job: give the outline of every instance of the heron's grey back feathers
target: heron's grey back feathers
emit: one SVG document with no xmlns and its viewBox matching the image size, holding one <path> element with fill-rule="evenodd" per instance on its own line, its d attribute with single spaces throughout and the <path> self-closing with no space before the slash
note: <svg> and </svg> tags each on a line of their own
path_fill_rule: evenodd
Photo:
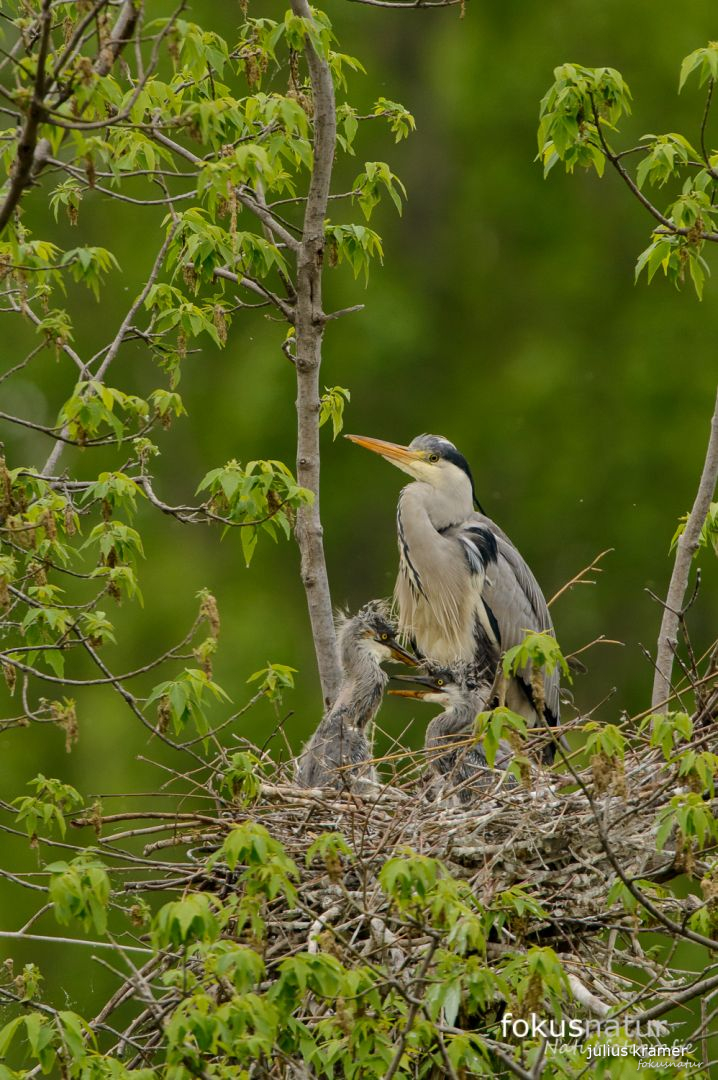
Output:
<svg viewBox="0 0 718 1080">
<path fill-rule="evenodd" d="M 536 579 L 524 559 L 500 527 L 483 514 L 474 511 L 471 520 L 491 531 L 496 540 L 498 557 L 496 562 L 487 573 L 483 594 L 486 602 L 495 616 L 500 629 L 502 652 L 521 643 L 527 631 L 555 631 L 546 601 Z M 560 675 L 558 668 L 552 674 L 544 676 L 544 689 L 547 720 L 552 724 L 560 721 L 559 679 Z M 524 684 L 530 686 L 531 671 L 525 668 L 522 673 Z M 521 703 L 509 701 L 510 708 Z M 524 708 L 514 708 L 514 711 L 525 712 Z"/>
</svg>

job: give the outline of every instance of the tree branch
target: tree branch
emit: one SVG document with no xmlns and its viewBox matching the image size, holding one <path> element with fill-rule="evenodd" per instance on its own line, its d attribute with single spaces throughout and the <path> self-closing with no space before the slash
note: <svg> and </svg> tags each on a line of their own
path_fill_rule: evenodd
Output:
<svg viewBox="0 0 718 1080">
<path fill-rule="evenodd" d="M 351 0 L 351 2 L 365 4 L 363 5 L 382 8 L 397 9 L 406 9 L 411 10 L 447 7 L 461 5 L 466 1 L 464 0 Z"/>
<path fill-rule="evenodd" d="M 652 697 L 652 710 L 664 712 L 667 708 L 666 701 L 671 695 L 671 680 L 674 656 L 673 649 L 677 642 L 677 634 L 683 602 L 688 583 L 693 556 L 698 546 L 700 536 L 718 480 L 718 392 L 711 424 L 711 431 L 698 490 L 684 530 L 677 542 L 676 555 L 665 603 L 657 647 L 656 666 Z"/>
<path fill-rule="evenodd" d="M 260 283 L 250 278 L 238 274 L 224 267 L 220 267 L 213 271 L 215 277 L 231 281 L 243 287 L 276 306 L 289 323 L 294 323 L 294 313 L 291 305 Z"/>
<path fill-rule="evenodd" d="M 19 143 L 13 174 L 9 189 L 0 211 L 0 234 L 4 230 L 19 202 L 24 191 L 44 168 L 51 150 L 50 141 L 46 138 L 38 139 L 38 131 L 47 111 L 45 96 L 52 87 L 46 85 L 46 66 L 52 22 L 52 0 L 44 0 L 41 16 L 41 25 L 37 72 L 33 96 Z M 117 58 L 133 33 L 139 14 L 139 9 L 134 0 L 125 0 L 110 37 L 93 65 L 94 71 L 102 77 L 108 74 Z M 71 96 L 72 90 L 67 86 L 53 102 L 53 108 L 57 108 Z M 58 80 L 62 65 L 58 63 L 50 83 Z M 67 49 L 62 60 L 69 58 Z"/>
<path fill-rule="evenodd" d="M 0 211 L 0 233 L 4 230 L 16 208 L 25 189 L 31 182 L 35 154 L 40 124 L 44 116 L 45 73 L 52 22 L 51 0 L 43 0 L 41 19 L 40 41 L 33 95 L 29 105 L 18 146 L 9 188 Z"/>
<path fill-rule="evenodd" d="M 297 516 L 296 535 L 301 555 L 301 575 L 306 594 L 319 673 L 325 702 L 333 700 L 339 685 L 339 667 L 320 513 L 320 455 L 319 434 L 321 349 L 325 319 L 322 307 L 322 272 L 324 249 L 324 229 L 336 143 L 336 110 L 333 83 L 327 60 L 319 55 L 307 38 L 305 46 L 314 100 L 313 168 L 304 216 L 302 238 L 297 257 L 297 296 L 295 310 L 297 392 L 297 477 L 300 484 L 314 493 L 314 504 L 300 509 Z M 293 12 L 307 20 L 313 19 L 307 0 L 291 0 Z"/>
<path fill-rule="evenodd" d="M 86 946 L 95 949 L 109 949 L 116 952 L 122 949 L 133 952 L 152 955 L 153 950 L 147 947 L 119 945 L 109 942 L 89 940 L 53 935 L 25 934 L 20 931 L 10 931 L 0 930 L 0 938 L 26 941 L 26 940 L 77 946 L 78 945 Z"/>
</svg>

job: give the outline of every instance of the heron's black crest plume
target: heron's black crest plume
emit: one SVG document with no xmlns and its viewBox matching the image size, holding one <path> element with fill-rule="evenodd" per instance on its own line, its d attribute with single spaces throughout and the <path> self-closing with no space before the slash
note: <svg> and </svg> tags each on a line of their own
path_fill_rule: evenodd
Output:
<svg viewBox="0 0 718 1080">
<path fill-rule="evenodd" d="M 483 515 L 485 511 L 477 499 L 472 472 L 467 460 L 450 440 L 445 437 L 425 433 L 413 439 L 409 446 L 412 450 L 424 450 L 430 453 L 435 453 L 441 458 L 450 462 L 463 471 L 470 481 L 473 500 L 475 506 Z"/>
</svg>

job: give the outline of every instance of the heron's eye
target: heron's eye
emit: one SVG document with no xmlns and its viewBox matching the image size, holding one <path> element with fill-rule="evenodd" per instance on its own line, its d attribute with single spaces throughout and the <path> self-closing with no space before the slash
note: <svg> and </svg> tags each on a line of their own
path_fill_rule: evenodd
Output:
<svg viewBox="0 0 718 1080">
<path fill-rule="evenodd" d="M 437 463 L 439 460 L 439 455 L 435 453 L 429 454 L 428 459 L 429 463 Z"/>
<path fill-rule="evenodd" d="M 388 640 L 389 636 L 388 632 L 383 632 L 381 635 L 381 640 L 384 641 Z"/>
<path fill-rule="evenodd" d="M 440 687 L 445 685 L 444 684 L 444 680 L 440 678 L 439 677 L 436 681 L 436 685 Z"/>
</svg>

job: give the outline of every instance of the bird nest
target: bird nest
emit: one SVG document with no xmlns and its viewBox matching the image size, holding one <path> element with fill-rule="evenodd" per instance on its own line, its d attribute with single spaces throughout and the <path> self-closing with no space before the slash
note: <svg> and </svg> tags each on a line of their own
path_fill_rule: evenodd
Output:
<svg viewBox="0 0 718 1080">
<path fill-rule="evenodd" d="M 499 779 L 477 804 L 444 806 L 389 785 L 364 793 L 298 788 L 280 774 L 275 781 L 262 783 L 261 796 L 251 810 L 251 818 L 263 824 L 301 867 L 311 844 L 324 833 L 341 833 L 357 861 L 375 873 L 391 855 L 408 850 L 440 861 L 451 875 L 469 881 L 478 897 L 490 895 L 519 883 L 529 884 L 554 917 L 569 916 L 581 918 L 605 911 L 606 881 L 617 876 L 603 837 L 610 836 L 610 852 L 628 877 L 649 877 L 658 870 L 665 873 L 668 859 L 655 848 L 655 782 L 648 778 L 626 797 L 607 792 L 592 798 L 590 788 L 562 791 L 555 779 L 544 773 L 533 776 L 531 787 L 508 786 Z M 316 867 L 307 874 L 307 882 L 317 883 Z"/>
<path fill-rule="evenodd" d="M 701 992 L 697 978 L 646 951 L 640 929 L 661 929 L 678 940 L 702 902 L 654 885 L 686 871 L 706 873 L 695 852 L 662 825 L 659 845 L 656 829 L 680 782 L 675 769 L 644 743 L 619 762 L 596 754 L 590 768 L 579 772 L 561 750 L 555 767 L 536 764 L 515 784 L 500 769 L 468 805 L 432 799 L 420 774 L 407 779 L 405 754 L 391 754 L 393 773 L 384 784 L 359 791 L 300 788 L 289 767 L 246 745 L 232 758 L 222 751 L 202 784 L 204 810 L 162 813 L 154 809 L 75 821 L 99 829 L 98 843 L 126 856 L 131 872 L 142 880 L 125 880 L 125 891 L 140 897 L 169 890 L 199 903 L 173 916 L 187 929 L 203 906 L 229 913 L 221 934 L 261 955 L 260 995 L 274 993 L 293 964 L 338 970 L 361 980 L 368 971 L 381 1004 L 348 1003 L 340 994 L 305 986 L 297 1014 L 324 1053 L 322 1039 L 350 1041 L 354 1023 L 384 1024 L 396 1072 L 416 1020 L 442 1076 L 468 1075 L 447 1063 L 452 1052 L 473 1039 L 514 1075 L 530 1076 L 512 1057 L 517 1048 L 500 1036 L 503 1011 L 524 1017 L 553 1009 L 598 1026 L 663 1017 L 673 1004 Z M 213 985 L 215 967 L 204 968 L 203 952 L 181 952 L 182 940 L 168 939 L 145 966 L 122 985 L 98 1015 L 102 1023 L 134 996 L 139 1011 L 130 1028 L 140 1062 L 158 1043 L 157 1008 L 169 1014 L 179 1001 L 172 983 L 159 989 L 155 1013 L 137 994 L 137 978 L 155 980 L 182 957 L 195 978 Z M 296 1048 L 256 1075 L 296 1079 L 313 1075 Z M 107 825 L 139 816 L 158 819 L 153 825 L 107 835 Z M 408 1076 L 426 1076 L 427 1061 L 417 1049 Z M 210 993 L 220 1003 L 233 995 L 221 977 Z M 235 787 L 227 787 L 228 766 L 244 758 Z M 273 861 L 285 878 L 275 889 L 268 883 Z M 649 906 L 629 902 L 636 887 Z M 463 988 L 450 1005 L 451 979 Z M 133 939 L 146 953 L 147 935 Z"/>
<path fill-rule="evenodd" d="M 251 803 L 231 814 L 224 811 L 211 829 L 179 835 L 144 850 L 172 844 L 191 845 L 192 886 L 226 895 L 241 886 L 241 867 L 230 873 L 220 859 L 210 858 L 237 824 L 249 820 L 263 826 L 295 864 L 299 875 L 295 902 L 279 897 L 268 907 L 265 957 L 269 961 L 301 952 L 330 952 L 351 963 L 365 958 L 395 972 L 414 969 L 432 935 L 423 936 L 415 920 L 401 918 L 381 882 L 381 870 L 395 856 L 432 860 L 439 876 L 459 882 L 486 909 L 517 889 L 531 900 L 522 913 L 520 904 L 488 944 L 488 958 L 547 944 L 560 954 L 575 998 L 589 1014 L 604 1017 L 626 992 L 628 980 L 615 972 L 615 963 L 632 963 L 655 977 L 652 961 L 630 945 L 627 952 L 611 943 L 612 960 L 597 981 L 591 971 L 598 949 L 604 949 L 608 922 L 634 936 L 639 922 L 630 925 L 620 904 L 614 904 L 611 920 L 607 898 L 615 881 L 664 880 L 685 871 L 685 860 L 674 844 L 659 852 L 656 845 L 656 815 L 676 788 L 677 777 L 661 770 L 655 752 L 644 749 L 619 769 L 616 762 L 594 760 L 592 770 L 563 772 L 536 765 L 523 785 L 507 783 L 506 775 L 496 771 L 494 782 L 470 805 L 445 805 L 428 799 L 418 782 L 379 786 L 363 793 L 301 788 L 294 784 L 288 767 L 274 764 Z M 694 897 L 681 901 L 667 892 L 660 902 L 666 917 L 684 917 L 696 908 Z M 342 837 L 341 847 L 321 848 L 322 836 Z"/>
</svg>

